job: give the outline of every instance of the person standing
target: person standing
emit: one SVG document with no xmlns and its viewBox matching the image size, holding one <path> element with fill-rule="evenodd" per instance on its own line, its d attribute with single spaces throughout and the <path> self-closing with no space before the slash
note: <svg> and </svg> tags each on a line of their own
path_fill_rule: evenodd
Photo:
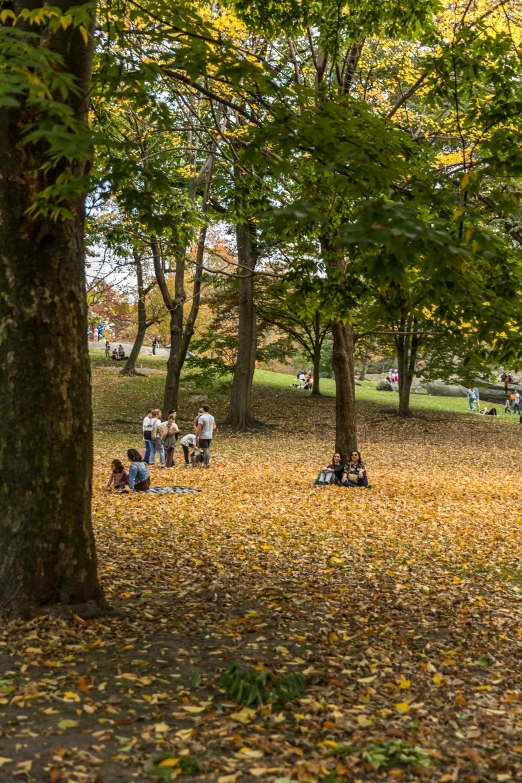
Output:
<svg viewBox="0 0 522 783">
<path fill-rule="evenodd" d="M 143 420 L 142 425 L 143 438 L 145 446 L 144 461 L 147 465 L 150 459 L 151 447 L 151 440 L 152 426 L 151 422 L 152 410 L 150 408 Z"/>
<path fill-rule="evenodd" d="M 155 463 L 155 456 L 157 452 L 159 456 L 160 466 L 164 466 L 165 462 L 165 454 L 163 444 L 162 442 L 163 430 L 161 419 L 161 411 L 157 409 L 152 410 L 151 423 L 151 449 L 149 461 L 149 464 L 154 465 Z"/>
<path fill-rule="evenodd" d="M 157 341 L 156 337 L 154 337 L 152 343 L 152 354 L 155 355 L 156 353 Z"/>
<path fill-rule="evenodd" d="M 166 461 L 165 468 L 174 468 L 174 451 L 176 443 L 176 439 L 179 429 L 176 420 L 176 412 L 172 412 L 169 416 L 168 421 L 162 425 L 164 434 L 163 437 L 163 444 L 166 454 Z"/>
<path fill-rule="evenodd" d="M 480 410 L 480 395 L 478 387 L 474 387 L 473 389 L 474 395 L 475 393 L 476 409 L 479 410 Z"/>
<path fill-rule="evenodd" d="M 468 400 L 470 412 L 475 410 L 475 395 L 474 390 L 470 387 L 468 390 Z"/>
<path fill-rule="evenodd" d="M 202 407 L 203 413 L 198 416 L 196 432 L 196 436 L 198 445 L 203 451 L 203 467 L 208 469 L 210 460 L 210 448 L 216 426 L 215 419 L 209 412 L 209 405 L 205 403 Z"/>
<path fill-rule="evenodd" d="M 110 344 L 108 340 L 106 340 L 105 345 L 105 358 L 108 359 L 110 358 L 110 354 L 111 350 Z"/>
<path fill-rule="evenodd" d="M 513 413 L 517 413 L 520 415 L 521 411 L 520 410 L 520 395 L 518 391 L 518 389 L 515 393 L 513 407 Z"/>
</svg>

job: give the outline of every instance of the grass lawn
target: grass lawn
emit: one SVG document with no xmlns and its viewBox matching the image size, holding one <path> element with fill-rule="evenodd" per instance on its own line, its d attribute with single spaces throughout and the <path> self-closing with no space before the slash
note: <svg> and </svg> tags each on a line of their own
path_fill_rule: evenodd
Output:
<svg viewBox="0 0 522 783">
<path fill-rule="evenodd" d="M 211 783 L 325 783 L 426 780 L 432 783 L 507 783 L 522 776 L 522 569 L 521 565 L 522 495 L 512 430 L 495 420 L 453 414 L 447 407 L 426 408 L 407 421 L 380 413 L 391 397 L 359 386 L 358 408 L 364 457 L 372 486 L 369 490 L 314 486 L 313 480 L 333 449 L 334 400 L 327 396 L 317 399 L 288 387 L 292 377 L 258 372 L 253 397 L 254 414 L 273 426 L 257 434 L 240 435 L 218 428 L 210 471 L 185 469 L 177 449 L 175 470 L 151 469 L 153 485 L 181 485 L 201 491 L 193 494 L 118 495 L 105 489 L 113 457 L 126 461 L 127 447 L 141 448 L 141 416 L 162 399 L 163 372 L 128 379 L 95 360 L 93 370 L 95 445 L 93 514 L 101 580 L 112 610 L 99 617 L 89 605 L 42 615 L 29 623 L 0 620 L 0 782 L 20 778 L 46 783 L 129 783 L 133 781 L 189 779 Z M 191 398 L 198 389 L 184 383 L 180 407 L 181 433 L 190 432 L 199 401 Z M 223 385 L 203 391 L 220 422 L 226 413 L 228 391 Z M 219 677 L 236 663 L 248 676 L 242 689 L 226 686 Z M 466 400 L 431 399 L 439 405 L 464 405 Z"/>
</svg>

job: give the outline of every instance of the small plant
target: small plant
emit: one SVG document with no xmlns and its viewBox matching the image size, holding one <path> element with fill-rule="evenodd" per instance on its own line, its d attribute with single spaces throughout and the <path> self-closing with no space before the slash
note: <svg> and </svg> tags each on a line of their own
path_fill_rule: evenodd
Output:
<svg viewBox="0 0 522 783">
<path fill-rule="evenodd" d="M 401 740 L 390 739 L 380 743 L 372 743 L 367 749 L 362 750 L 349 746 L 339 744 L 329 752 L 328 756 L 353 756 L 372 765 L 376 770 L 402 766 L 412 766 L 426 769 L 433 765 L 433 761 L 428 752 L 418 746 L 412 747 Z"/>
<path fill-rule="evenodd" d="M 240 672 L 235 662 L 228 670 L 221 675 L 217 682 L 226 689 L 226 696 L 245 706 L 262 705 L 270 699 L 281 702 L 289 702 L 304 695 L 305 689 L 304 677 L 299 672 L 286 676 L 276 677 L 269 672 Z"/>
<path fill-rule="evenodd" d="M 202 681 L 202 677 L 200 672 L 197 670 L 193 670 L 191 676 L 191 686 L 192 688 L 196 688 L 200 686 Z"/>
<path fill-rule="evenodd" d="M 144 771 L 149 775 L 163 781 L 169 781 L 182 774 L 193 775 L 203 772 L 203 764 L 198 760 L 193 758 L 188 754 L 178 757 L 175 756 L 173 752 L 164 752 L 154 758 Z"/>
</svg>

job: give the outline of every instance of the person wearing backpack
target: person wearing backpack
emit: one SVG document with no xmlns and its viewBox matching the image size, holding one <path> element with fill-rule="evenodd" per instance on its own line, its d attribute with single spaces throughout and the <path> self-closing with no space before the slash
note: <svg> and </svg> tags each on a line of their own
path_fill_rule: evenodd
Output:
<svg viewBox="0 0 522 783">
<path fill-rule="evenodd" d="M 151 417 L 151 432 L 149 465 L 155 465 L 155 456 L 157 452 L 158 454 L 161 468 L 165 463 L 165 453 L 162 440 L 164 432 L 160 416 L 162 412 L 158 409 L 153 409 Z"/>
</svg>

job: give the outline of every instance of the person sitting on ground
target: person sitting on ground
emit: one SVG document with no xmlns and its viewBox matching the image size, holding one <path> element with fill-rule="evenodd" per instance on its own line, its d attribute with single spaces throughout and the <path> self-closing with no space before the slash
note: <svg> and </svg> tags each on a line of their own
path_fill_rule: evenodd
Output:
<svg viewBox="0 0 522 783">
<path fill-rule="evenodd" d="M 176 421 L 176 412 L 174 411 L 170 413 L 168 421 L 163 426 L 163 435 L 162 437 L 163 445 L 166 455 L 166 459 L 165 468 L 174 468 L 174 451 L 176 443 L 176 436 L 179 431 Z"/>
<path fill-rule="evenodd" d="M 118 356 L 120 360 L 122 360 L 126 358 L 126 355 L 122 345 L 120 344 L 119 343 L 118 352 Z"/>
<path fill-rule="evenodd" d="M 328 466 L 324 467 L 315 482 L 316 485 L 321 485 L 336 484 L 340 486 L 344 472 L 344 461 L 342 456 L 338 451 L 333 455 L 331 463 Z"/>
<path fill-rule="evenodd" d="M 182 447 L 185 461 L 185 466 L 193 465 L 190 460 L 190 457 L 193 452 L 196 451 L 201 454 L 203 453 L 197 447 L 197 440 L 195 434 L 188 434 L 182 437 L 180 442 Z"/>
<path fill-rule="evenodd" d="M 114 348 L 112 352 L 111 359 L 112 360 L 119 361 L 119 357 L 118 352 L 116 348 Z"/>
<path fill-rule="evenodd" d="M 313 377 L 312 375 L 308 375 L 303 386 L 304 391 L 305 390 L 312 390 L 313 388 Z"/>
<path fill-rule="evenodd" d="M 350 461 L 344 467 L 344 471 L 342 479 L 342 484 L 347 487 L 369 487 L 369 485 L 364 462 L 362 460 L 360 451 L 352 451 Z"/>
<path fill-rule="evenodd" d="M 112 461 L 112 472 L 107 485 L 107 489 L 110 489 L 113 484 L 115 490 L 126 491 L 129 482 L 127 473 L 121 461 L 117 459 Z"/>
<path fill-rule="evenodd" d="M 128 474 L 128 486 L 131 491 L 145 491 L 149 489 L 151 484 L 149 473 L 141 455 L 136 449 L 128 449 L 127 456 L 131 463 Z"/>
</svg>

